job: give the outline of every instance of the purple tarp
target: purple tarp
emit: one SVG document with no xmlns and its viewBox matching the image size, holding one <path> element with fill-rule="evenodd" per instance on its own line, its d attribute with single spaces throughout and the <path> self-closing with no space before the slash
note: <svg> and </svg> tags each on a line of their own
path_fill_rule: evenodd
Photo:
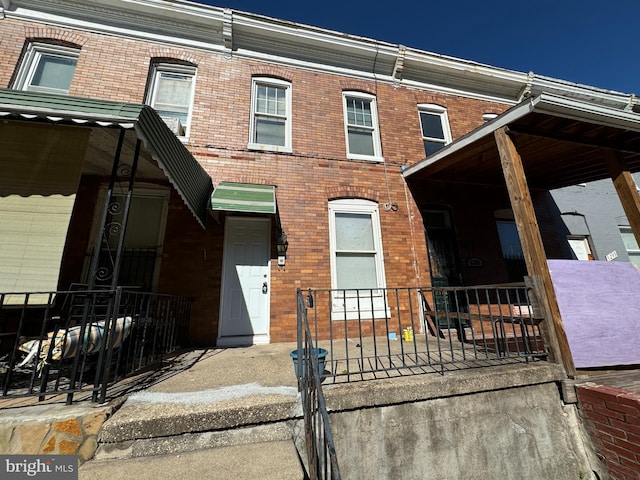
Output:
<svg viewBox="0 0 640 480">
<path fill-rule="evenodd" d="M 561 260 L 548 260 L 557 300 L 576 368 L 585 368 L 640 364 L 640 272 L 631 263 L 616 262 Z"/>
</svg>

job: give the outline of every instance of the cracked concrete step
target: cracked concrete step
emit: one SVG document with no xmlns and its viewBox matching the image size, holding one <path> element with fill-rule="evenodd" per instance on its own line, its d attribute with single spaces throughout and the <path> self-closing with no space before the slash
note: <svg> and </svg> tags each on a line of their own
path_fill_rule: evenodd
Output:
<svg viewBox="0 0 640 480">
<path fill-rule="evenodd" d="M 134 439 L 108 443 L 100 443 L 95 455 L 94 460 L 109 460 L 124 459 L 165 455 L 173 455 L 206 449 L 245 445 L 256 443 L 283 442 L 292 441 L 295 432 L 303 428 L 302 422 L 292 422 L 280 422 L 233 429 L 187 433 L 176 435 Z M 297 437 L 303 437 L 301 432 Z"/>
<path fill-rule="evenodd" d="M 94 459 L 82 465 L 79 470 L 79 480 L 106 480 L 121 479 L 154 480 L 192 478 L 248 480 L 259 478 L 263 480 L 300 480 L 304 476 L 292 439 L 266 442 L 237 445 L 178 453 L 130 458 Z"/>
</svg>

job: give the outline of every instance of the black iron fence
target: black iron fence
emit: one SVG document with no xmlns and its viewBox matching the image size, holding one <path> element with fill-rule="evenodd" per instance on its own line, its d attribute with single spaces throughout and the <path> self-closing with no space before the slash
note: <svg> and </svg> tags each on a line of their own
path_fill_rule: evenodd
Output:
<svg viewBox="0 0 640 480">
<path fill-rule="evenodd" d="M 326 351 L 318 347 L 308 321 L 306 300 L 299 289 L 297 298 L 298 330 L 298 344 L 295 352 L 294 363 L 303 409 L 305 433 L 305 448 L 307 456 L 305 464 L 307 475 L 311 480 L 326 479 L 340 480 L 339 468 L 325 401 L 322 389 L 322 380 Z"/>
<path fill-rule="evenodd" d="M 109 290 L 88 290 L 81 285 L 68 291 L 0 294 L 0 378 L 3 397 L 37 396 L 42 400 L 51 395 L 66 395 L 66 402 L 71 404 L 75 393 L 88 392 L 94 402 L 104 402 L 109 388 L 123 378 L 161 361 L 163 356 L 183 344 L 190 313 L 190 298 L 153 294 L 120 288 Z"/>
<path fill-rule="evenodd" d="M 310 343 L 322 356 L 324 382 L 338 383 L 425 373 L 445 373 L 446 371 L 532 361 L 545 359 L 547 355 L 540 328 L 541 316 L 531 301 L 530 293 L 523 282 L 518 284 L 460 287 L 396 288 L 352 290 L 316 290 L 298 291 L 298 302 L 304 302 L 310 329 Z"/>
</svg>

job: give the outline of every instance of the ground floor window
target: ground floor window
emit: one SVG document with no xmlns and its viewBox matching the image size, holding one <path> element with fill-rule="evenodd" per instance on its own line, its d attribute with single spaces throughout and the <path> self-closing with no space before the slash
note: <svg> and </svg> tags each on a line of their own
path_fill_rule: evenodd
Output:
<svg viewBox="0 0 640 480">
<path fill-rule="evenodd" d="M 333 312 L 336 318 L 357 318 L 358 313 L 366 310 L 373 313 L 375 317 L 383 316 L 386 311 L 384 292 L 385 280 L 378 206 L 375 202 L 359 199 L 342 199 L 329 202 L 329 215 L 332 287 L 337 290 L 333 296 Z"/>
<path fill-rule="evenodd" d="M 632 231 L 630 226 L 619 226 L 620 232 L 630 261 L 635 265 L 640 267 L 640 248 L 638 244 Z"/>
<path fill-rule="evenodd" d="M 566 238 L 577 260 L 594 260 L 590 246 L 588 237 L 584 236 L 570 236 Z"/>
<path fill-rule="evenodd" d="M 497 220 L 496 224 L 499 236 L 503 256 L 507 269 L 508 276 L 510 282 L 521 282 L 527 274 L 527 269 L 521 242 L 519 236 L 515 222 L 510 220 Z"/>
<path fill-rule="evenodd" d="M 145 291 L 153 291 L 156 286 L 162 250 L 169 192 L 161 190 L 141 190 L 132 195 L 126 226 L 123 224 L 126 208 L 126 195 L 116 194 L 112 196 L 104 231 L 97 233 L 97 226 L 93 237 L 101 234 L 102 238 L 95 281 L 96 285 L 110 285 L 112 281 L 120 233 L 126 227 L 123 246 L 120 256 L 120 268 L 118 278 L 118 285 L 132 287 Z M 87 266 L 91 265 L 96 241 L 90 243 Z M 89 272 L 87 267 L 87 284 Z"/>
</svg>

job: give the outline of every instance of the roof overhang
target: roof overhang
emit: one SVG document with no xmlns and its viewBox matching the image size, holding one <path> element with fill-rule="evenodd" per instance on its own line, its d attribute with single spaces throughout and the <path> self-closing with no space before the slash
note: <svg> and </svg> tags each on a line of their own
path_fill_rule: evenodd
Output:
<svg viewBox="0 0 640 480">
<path fill-rule="evenodd" d="M 610 176 L 603 155 L 603 149 L 615 150 L 631 172 L 640 171 L 640 114 L 547 93 L 541 93 L 516 105 L 499 116 L 403 171 L 403 175 L 409 184 L 421 180 L 449 181 L 476 184 L 503 185 L 505 181 L 494 136 L 496 130 L 506 127 L 522 159 L 529 186 L 548 190 L 606 178 Z"/>
<path fill-rule="evenodd" d="M 548 91 L 560 92 L 612 106 L 640 108 L 640 102 L 636 96 L 573 83 L 529 73 L 514 71 L 400 45 L 241 11 L 182 0 L 95 0 L 88 2 L 73 0 L 2 0 L 6 18 L 114 35 L 155 41 L 165 45 L 179 46 L 203 52 L 216 52 L 239 57 L 357 77 L 441 93 L 457 95 L 511 105 L 520 101 L 524 95 Z"/>
<path fill-rule="evenodd" d="M 147 105 L 120 103 L 100 100 L 4 89 L 0 89 L 0 118 L 54 123 L 95 128 L 117 128 L 134 131 L 136 137 L 143 142 L 145 153 L 154 160 L 200 224 L 204 228 L 206 221 L 210 197 L 213 187 L 211 178 L 155 111 Z"/>
</svg>

